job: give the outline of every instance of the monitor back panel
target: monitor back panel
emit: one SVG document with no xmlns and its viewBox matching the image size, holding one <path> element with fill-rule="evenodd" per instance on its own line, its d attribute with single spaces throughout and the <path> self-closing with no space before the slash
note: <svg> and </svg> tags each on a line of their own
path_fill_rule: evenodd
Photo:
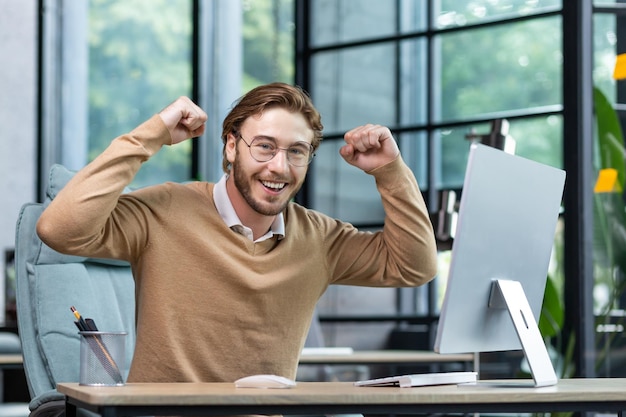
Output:
<svg viewBox="0 0 626 417">
<path fill-rule="evenodd" d="M 479 352 L 522 349 L 506 309 L 487 308 L 492 279 L 506 279 L 520 281 L 536 320 L 539 318 L 561 202 L 565 177 L 565 171 L 475 143 L 471 148 L 461 198 L 457 228 L 453 244 L 450 270 L 435 343 L 435 350 L 441 353 Z"/>
</svg>

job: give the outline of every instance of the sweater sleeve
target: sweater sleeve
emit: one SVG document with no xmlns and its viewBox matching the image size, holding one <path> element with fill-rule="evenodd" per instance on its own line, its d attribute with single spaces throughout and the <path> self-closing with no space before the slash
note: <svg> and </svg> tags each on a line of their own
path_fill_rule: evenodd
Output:
<svg viewBox="0 0 626 417">
<path fill-rule="evenodd" d="M 114 139 L 106 150 L 74 176 L 44 211 L 37 224 L 37 233 L 44 242 L 59 252 L 85 256 L 123 259 L 128 260 L 141 244 L 141 213 L 141 208 L 133 205 L 133 200 L 122 202 L 120 197 L 125 187 L 129 185 L 143 163 L 160 150 L 162 146 L 171 144 L 170 134 L 160 117 L 155 115 L 129 133 Z"/>
<path fill-rule="evenodd" d="M 331 241 L 327 242 L 329 266 L 333 272 L 332 283 L 337 284 L 391 287 L 416 286 L 424 284 L 434 278 L 437 272 L 437 251 L 433 228 L 426 205 L 414 175 L 399 155 L 395 160 L 370 172 L 375 178 L 385 213 L 384 225 L 382 231 L 370 233 L 344 227 L 337 228 L 337 233 L 329 233 Z"/>
</svg>

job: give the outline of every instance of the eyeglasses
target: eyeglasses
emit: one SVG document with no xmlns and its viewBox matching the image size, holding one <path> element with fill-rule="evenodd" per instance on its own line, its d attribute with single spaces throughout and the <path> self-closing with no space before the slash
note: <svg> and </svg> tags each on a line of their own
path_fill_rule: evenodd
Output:
<svg viewBox="0 0 626 417">
<path fill-rule="evenodd" d="M 252 158 L 259 162 L 267 162 L 274 158 L 278 151 L 282 150 L 286 151 L 287 160 L 291 165 L 299 167 L 307 166 L 312 160 L 314 156 L 313 147 L 310 143 L 303 141 L 296 142 L 287 148 L 278 147 L 273 139 L 262 137 L 255 138 L 249 143 L 238 133 L 239 138 L 248 146 Z"/>
</svg>

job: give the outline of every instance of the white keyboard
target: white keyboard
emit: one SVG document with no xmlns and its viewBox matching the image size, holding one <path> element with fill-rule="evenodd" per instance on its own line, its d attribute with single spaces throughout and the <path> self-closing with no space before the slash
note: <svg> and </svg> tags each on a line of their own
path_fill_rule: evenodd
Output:
<svg viewBox="0 0 626 417">
<path fill-rule="evenodd" d="M 477 380 L 477 372 L 466 371 L 468 372 L 452 372 L 430 373 L 395 376 L 358 381 L 353 384 L 356 386 L 389 386 L 412 387 L 438 385 L 475 383 Z"/>
</svg>

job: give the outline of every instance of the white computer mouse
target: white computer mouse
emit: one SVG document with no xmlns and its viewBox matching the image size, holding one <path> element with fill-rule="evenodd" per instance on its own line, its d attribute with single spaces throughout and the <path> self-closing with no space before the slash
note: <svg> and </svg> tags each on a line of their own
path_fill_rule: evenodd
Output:
<svg viewBox="0 0 626 417">
<path fill-rule="evenodd" d="M 235 381 L 235 386 L 239 388 L 291 388 L 296 386 L 296 382 L 288 378 L 281 376 L 269 374 L 261 374 L 257 375 L 252 375 L 241 378 Z"/>
</svg>

